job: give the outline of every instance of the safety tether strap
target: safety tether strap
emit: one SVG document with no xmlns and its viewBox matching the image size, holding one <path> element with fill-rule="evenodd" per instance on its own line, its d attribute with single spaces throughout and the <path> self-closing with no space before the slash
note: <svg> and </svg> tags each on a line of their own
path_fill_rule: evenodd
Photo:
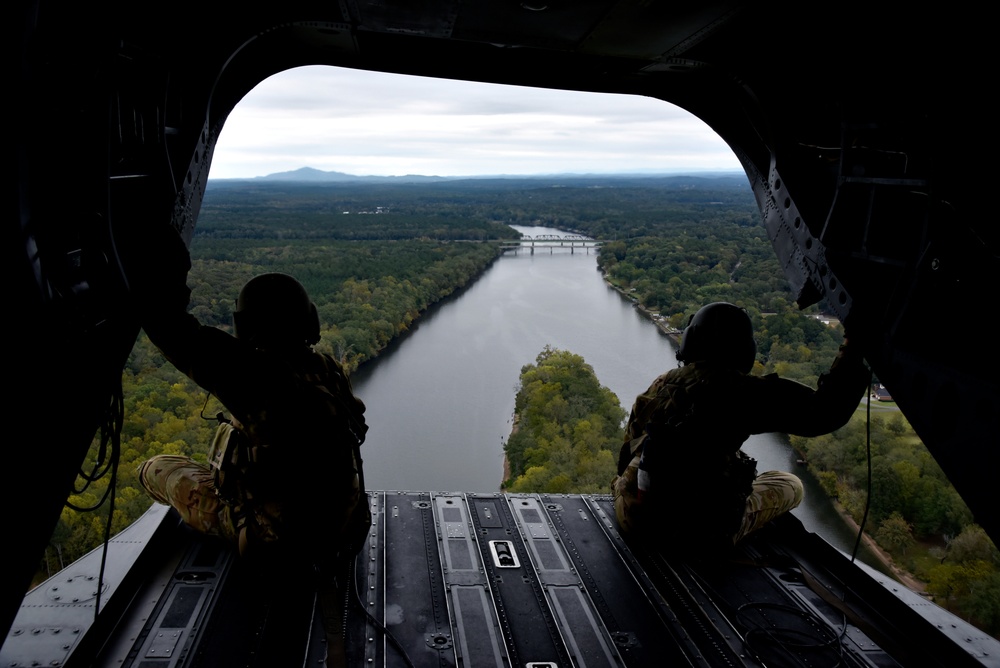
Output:
<svg viewBox="0 0 1000 668">
<path fill-rule="evenodd" d="M 818 580 L 812 573 L 796 560 L 790 559 L 792 565 L 800 571 L 807 586 L 824 601 L 838 610 L 856 627 L 868 636 L 879 646 L 883 648 L 891 645 L 895 654 L 904 654 L 895 658 L 901 659 L 902 665 L 917 665 L 919 657 L 915 657 L 906 647 L 896 643 L 869 621 L 860 615 L 845 600 L 838 596 Z M 730 563 L 746 565 L 759 568 L 779 568 L 765 559 L 764 560 L 733 558 Z"/>
</svg>

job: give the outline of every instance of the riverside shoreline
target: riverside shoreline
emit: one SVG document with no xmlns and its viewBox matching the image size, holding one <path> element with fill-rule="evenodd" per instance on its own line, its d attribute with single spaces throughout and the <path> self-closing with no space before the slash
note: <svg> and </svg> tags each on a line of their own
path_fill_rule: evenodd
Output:
<svg viewBox="0 0 1000 668">
<path fill-rule="evenodd" d="M 908 571 L 898 566 L 890 554 L 882 548 L 878 544 L 867 532 L 862 532 L 862 539 L 864 543 L 871 551 L 885 568 L 889 570 L 892 577 L 912 591 L 923 596 L 929 596 L 926 592 L 926 584 Z M 831 499 L 837 511 L 856 534 L 860 529 L 859 525 L 836 499 Z"/>
</svg>

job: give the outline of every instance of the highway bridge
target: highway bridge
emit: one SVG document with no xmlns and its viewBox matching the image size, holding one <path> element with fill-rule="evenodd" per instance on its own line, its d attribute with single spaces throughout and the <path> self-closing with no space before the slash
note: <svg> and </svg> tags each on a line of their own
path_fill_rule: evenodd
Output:
<svg viewBox="0 0 1000 668">
<path fill-rule="evenodd" d="M 536 250 L 543 250 L 548 249 L 551 254 L 558 250 L 568 250 L 572 255 L 579 249 L 589 254 L 592 248 L 596 254 L 604 241 L 590 238 L 580 235 L 539 235 L 537 236 L 524 236 L 519 239 L 505 240 L 499 241 L 503 253 L 512 252 L 516 254 L 524 250 L 534 256 Z"/>
</svg>

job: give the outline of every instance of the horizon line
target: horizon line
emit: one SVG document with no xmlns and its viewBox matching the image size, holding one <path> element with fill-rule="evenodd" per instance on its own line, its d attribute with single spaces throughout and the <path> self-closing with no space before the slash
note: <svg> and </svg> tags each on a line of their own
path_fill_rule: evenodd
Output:
<svg viewBox="0 0 1000 668">
<path fill-rule="evenodd" d="M 529 174 L 489 173 L 469 175 L 408 174 L 388 175 L 366 174 L 354 174 L 332 170 L 324 170 L 305 166 L 295 169 L 271 173 L 264 175 L 228 177 L 215 177 L 209 176 L 209 180 L 224 180 L 228 181 L 265 179 L 286 176 L 302 172 L 308 172 L 327 175 L 337 175 L 353 178 L 381 178 L 385 179 L 416 178 L 456 179 L 467 178 L 536 178 L 560 176 L 642 176 L 665 175 L 694 175 L 710 173 L 715 174 L 731 174 L 746 175 L 742 170 L 729 168 L 705 169 L 668 169 L 658 170 L 644 169 L 632 171 L 627 170 L 608 172 L 589 171 L 585 172 L 541 172 Z"/>
</svg>

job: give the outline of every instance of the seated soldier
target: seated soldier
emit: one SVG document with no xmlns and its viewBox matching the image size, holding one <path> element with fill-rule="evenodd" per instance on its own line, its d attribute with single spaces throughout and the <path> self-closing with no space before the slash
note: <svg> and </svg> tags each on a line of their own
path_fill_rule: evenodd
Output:
<svg viewBox="0 0 1000 668">
<path fill-rule="evenodd" d="M 772 471 L 757 474 L 754 460 L 739 449 L 751 434 L 774 432 L 811 436 L 827 433 L 847 424 L 869 384 L 870 374 L 856 348 L 844 341 L 830 371 L 820 377 L 817 390 L 773 374 L 762 377 L 749 375 L 756 355 L 752 324 L 745 310 L 732 304 L 720 302 L 704 306 L 693 317 L 684 331 L 677 357 L 683 365 L 658 377 L 646 392 L 637 397 L 628 422 L 612 490 L 619 527 L 625 538 L 647 540 L 660 549 L 710 555 L 722 555 L 748 534 L 799 505 L 803 495 L 802 482 L 791 473 Z"/>
<path fill-rule="evenodd" d="M 335 507 L 345 514 L 331 525 L 345 528 L 360 498 L 360 459 L 356 452 L 365 435 L 364 404 L 354 396 L 347 376 L 333 358 L 313 352 L 310 346 L 319 341 L 319 324 L 315 309 L 302 286 L 291 276 L 274 273 L 259 276 L 246 283 L 239 296 L 234 315 L 236 338 L 197 323 L 191 315 L 172 323 L 170 313 L 145 318 L 147 333 L 174 365 L 216 396 L 233 414 L 216 434 L 220 472 L 186 457 L 159 454 L 140 467 L 140 482 L 155 500 L 175 507 L 187 523 L 202 532 L 231 539 L 244 554 L 253 546 L 274 542 L 290 527 L 293 534 L 284 537 L 302 544 L 315 543 L 314 526 L 304 521 L 308 515 L 330 527 L 330 510 Z M 243 454 L 234 450 L 225 458 L 228 438 L 244 439 L 244 470 L 225 469 Z M 314 464 L 330 467 L 320 478 Z M 219 488 L 220 476 L 228 476 L 225 490 Z M 345 546 L 333 543 L 336 553 Z"/>
<path fill-rule="evenodd" d="M 364 490 L 360 446 L 365 437 L 364 404 L 354 396 L 348 377 L 334 358 L 311 350 L 321 337 L 317 311 L 300 282 L 285 274 L 264 274 L 249 281 L 239 294 L 234 315 L 235 337 L 215 328 L 201 325 L 187 310 L 189 291 L 185 284 L 190 259 L 181 239 L 171 229 L 152 265 L 134 269 L 130 276 L 142 325 L 151 340 L 176 367 L 221 401 L 232 417 L 223 418 L 216 436 L 217 466 L 208 467 L 184 456 L 159 455 L 140 465 L 140 483 L 155 500 L 175 507 L 187 524 L 204 533 L 224 537 L 264 575 L 277 569 L 308 575 L 323 599 L 333 601 L 331 616 L 341 616 L 343 571 L 366 538 L 372 519 Z M 343 650 L 339 620 L 327 618 L 330 654 Z"/>
</svg>

